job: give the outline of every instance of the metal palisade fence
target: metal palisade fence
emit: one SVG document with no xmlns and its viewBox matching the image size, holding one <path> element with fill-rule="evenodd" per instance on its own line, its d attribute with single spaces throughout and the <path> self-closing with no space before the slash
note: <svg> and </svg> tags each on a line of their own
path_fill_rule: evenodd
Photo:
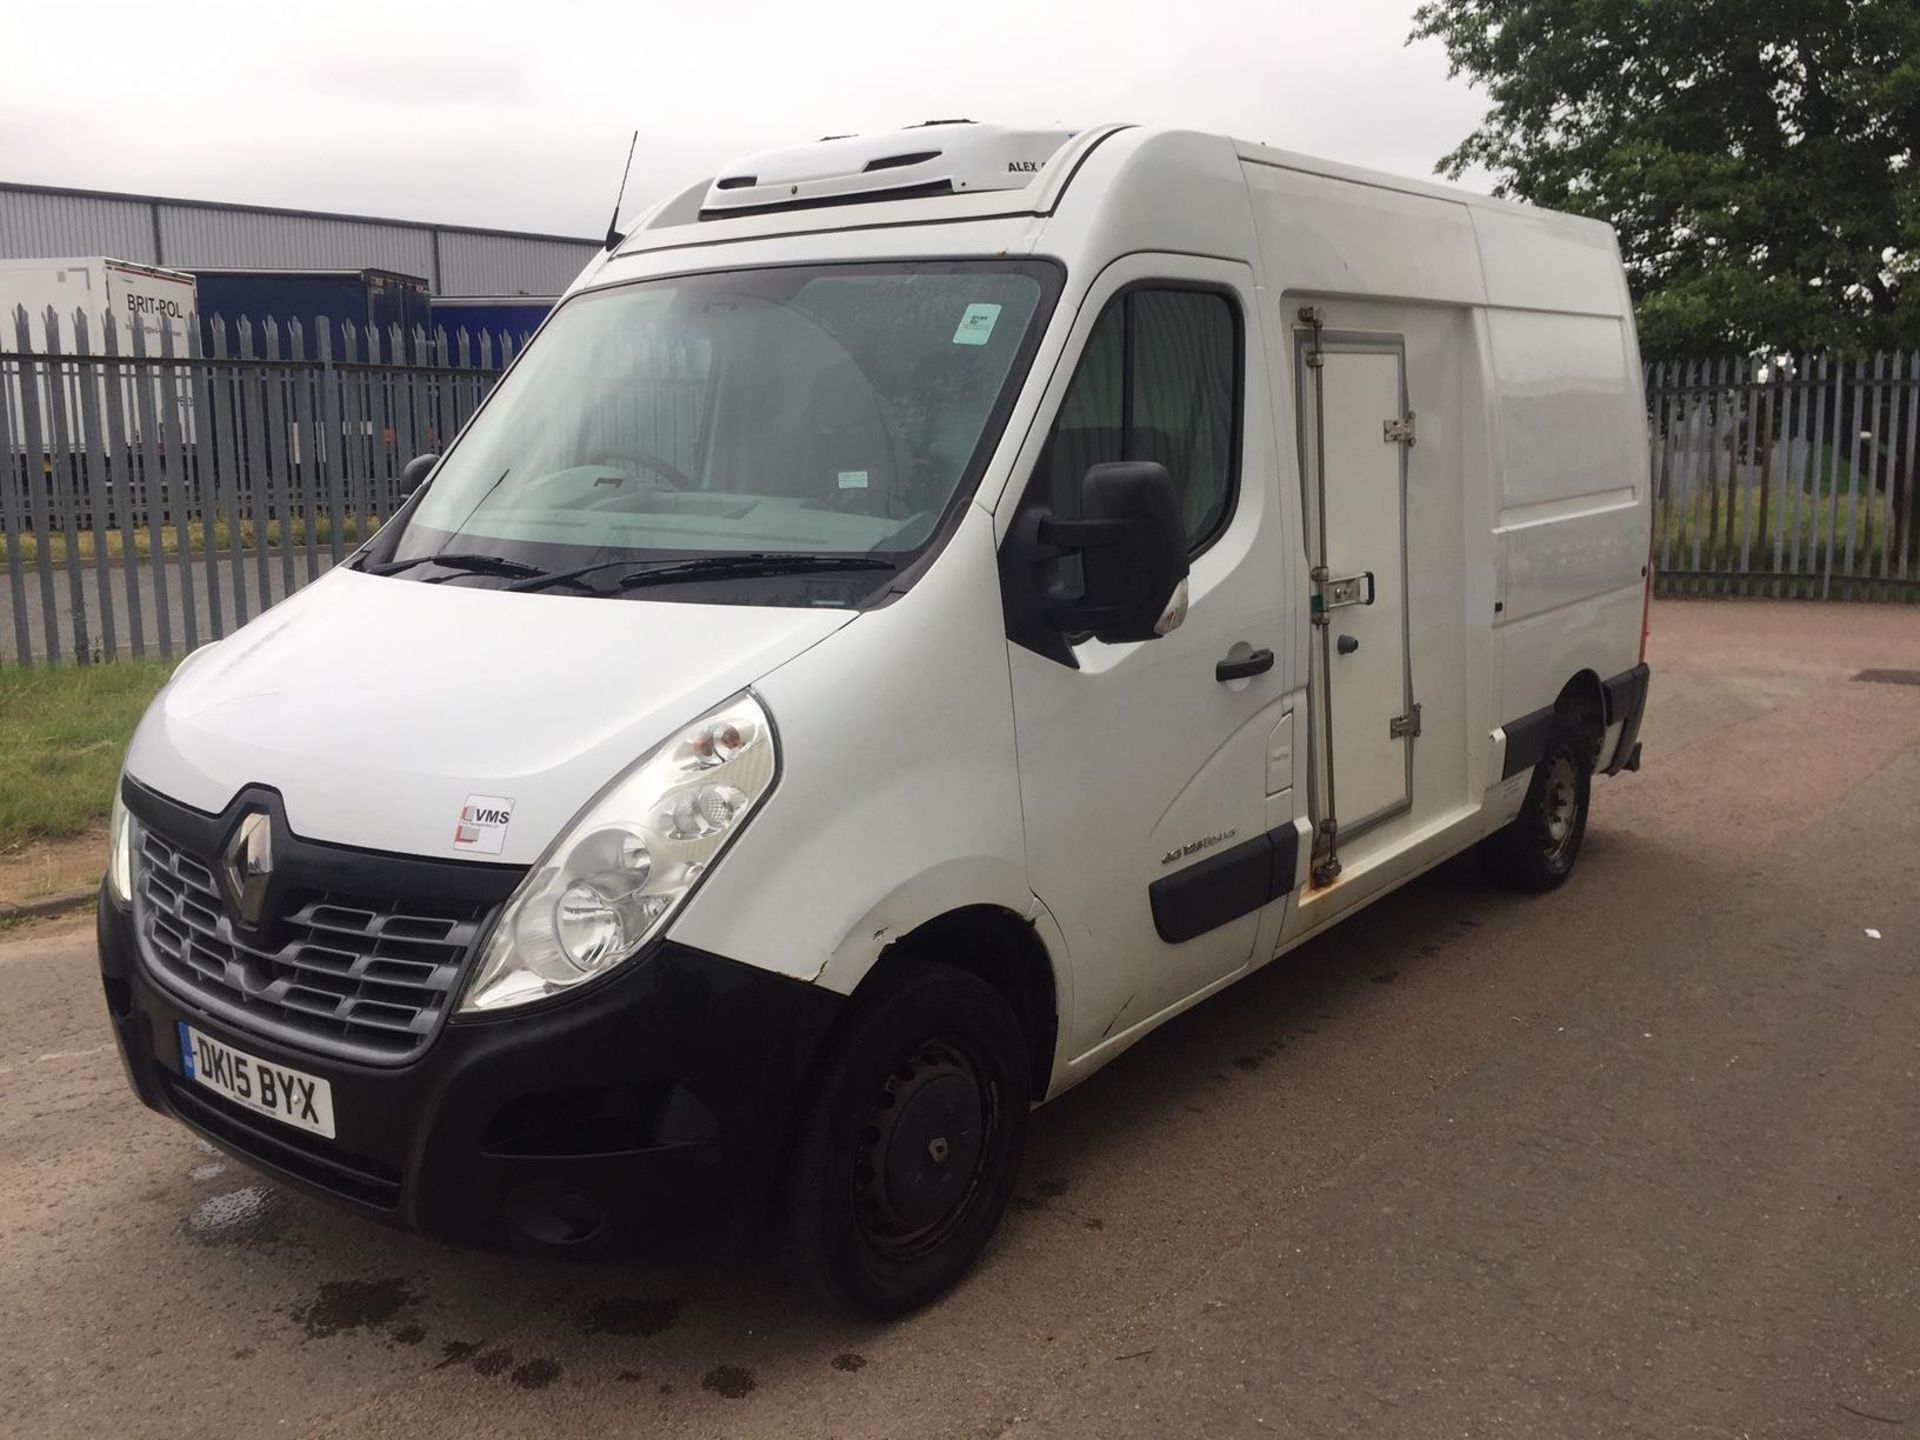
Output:
<svg viewBox="0 0 1920 1440">
<path fill-rule="evenodd" d="M 1826 355 L 1670 363 L 1650 367 L 1647 377 L 1654 503 L 1653 561 L 1659 594 L 1920 601 L 1920 476 L 1920 353 L 1860 359 Z"/>
<path fill-rule="evenodd" d="M 337 563 L 397 509 L 400 471 L 415 454 L 440 450 L 472 413 L 513 353 L 508 336 L 313 323 L 209 323 L 210 348 L 196 323 L 175 332 L 86 314 L 30 316 L 20 309 L 0 317 L 0 540 L 6 576 L 0 591 L 0 662 L 87 661 L 124 654 L 172 657 L 225 634 Z"/>
<path fill-rule="evenodd" d="M 0 316 L 0 537 L 6 573 L 0 592 L 0 664 L 178 654 L 229 632 L 342 559 L 398 507 L 397 476 L 413 455 L 440 450 L 472 413 L 512 354 L 509 337 L 327 325 L 210 323 L 210 350 L 192 325 L 179 336 L 90 316 Z M 1656 588 L 1662 594 L 1920 601 L 1920 353 L 1863 359 L 1824 355 L 1662 363 L 1646 371 Z M 662 399 L 669 413 L 625 419 L 651 428 L 685 429 L 692 379 L 663 361 L 657 376 L 683 382 Z"/>
</svg>

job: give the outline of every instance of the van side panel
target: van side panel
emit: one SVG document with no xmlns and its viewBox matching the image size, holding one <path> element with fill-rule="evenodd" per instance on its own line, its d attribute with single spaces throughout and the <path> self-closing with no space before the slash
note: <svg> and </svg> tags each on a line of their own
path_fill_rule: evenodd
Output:
<svg viewBox="0 0 1920 1440">
<path fill-rule="evenodd" d="M 1506 724 L 1551 705 L 1573 676 L 1589 671 L 1604 683 L 1637 663 L 1650 516 L 1642 390 L 1628 291 L 1612 229 L 1601 223 L 1240 144 L 1259 241 L 1261 274 L 1278 327 L 1276 404 L 1289 505 L 1297 503 L 1305 381 L 1299 371 L 1299 306 L 1316 306 L 1331 344 L 1398 336 L 1405 345 L 1409 409 L 1418 412 L 1418 447 L 1409 452 L 1408 543 L 1412 688 L 1423 709 L 1410 814 L 1341 847 L 1346 879 L 1322 903 L 1330 911 L 1405 872 L 1416 850 L 1455 824 L 1459 834 L 1480 834 L 1510 818 L 1525 792 L 1526 773 L 1508 780 L 1500 736 Z M 1301 903 L 1285 943 L 1321 925 Z M 1300 780 L 1316 774 L 1303 742 Z"/>
<path fill-rule="evenodd" d="M 1469 207 L 1461 203 L 1346 181 L 1261 163 L 1248 163 L 1245 169 L 1269 289 L 1467 305 L 1485 304 L 1486 291 Z"/>
<path fill-rule="evenodd" d="M 1629 323 L 1622 317 L 1493 309 L 1488 315 L 1500 454 L 1497 476 L 1495 533 L 1501 578 L 1499 719 L 1503 724 L 1550 705 L 1573 674 L 1590 669 L 1603 681 L 1636 664 L 1650 516 L 1641 393 Z"/>
<path fill-rule="evenodd" d="M 1628 313 L 1617 244 L 1611 227 L 1595 220 L 1521 206 L 1484 204 L 1472 207 L 1472 221 L 1485 278 L 1487 304 L 1498 307 L 1621 317 Z"/>
</svg>

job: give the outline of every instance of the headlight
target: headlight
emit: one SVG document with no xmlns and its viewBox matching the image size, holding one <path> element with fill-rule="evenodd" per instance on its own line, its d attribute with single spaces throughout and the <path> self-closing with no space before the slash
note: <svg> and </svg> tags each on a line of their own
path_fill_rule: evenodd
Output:
<svg viewBox="0 0 1920 1440">
<path fill-rule="evenodd" d="M 583 811 L 515 891 L 499 918 L 461 1003 L 462 1012 L 490 1011 L 545 998 L 593 978 L 632 956 L 658 932 L 771 787 L 777 772 L 777 750 L 769 718 L 754 698 L 743 693 L 655 748 Z"/>
<path fill-rule="evenodd" d="M 109 850 L 106 875 L 110 897 L 123 907 L 130 903 L 132 888 L 132 860 L 131 817 L 122 800 L 117 779 L 111 806 L 109 825 Z"/>
</svg>

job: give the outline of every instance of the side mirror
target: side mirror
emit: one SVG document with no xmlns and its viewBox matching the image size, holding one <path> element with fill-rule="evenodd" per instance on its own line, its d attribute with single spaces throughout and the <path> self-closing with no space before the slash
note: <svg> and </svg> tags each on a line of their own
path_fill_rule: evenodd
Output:
<svg viewBox="0 0 1920 1440">
<path fill-rule="evenodd" d="M 1153 462 L 1130 461 L 1095 464 L 1085 473 L 1080 486 L 1080 519 L 1044 519 L 1038 528 L 1041 541 L 1080 554 L 1084 589 L 1076 601 L 1049 609 L 1046 620 L 1055 628 L 1070 633 L 1091 631 L 1101 642 L 1114 643 L 1153 639 L 1175 628 L 1184 617 L 1185 582 L 1188 572 L 1185 530 L 1177 492 L 1164 466 Z"/>
<path fill-rule="evenodd" d="M 441 457 L 435 454 L 427 453 L 415 457 L 406 464 L 398 478 L 398 491 L 401 496 L 411 495 L 424 480 L 438 462 Z"/>
</svg>

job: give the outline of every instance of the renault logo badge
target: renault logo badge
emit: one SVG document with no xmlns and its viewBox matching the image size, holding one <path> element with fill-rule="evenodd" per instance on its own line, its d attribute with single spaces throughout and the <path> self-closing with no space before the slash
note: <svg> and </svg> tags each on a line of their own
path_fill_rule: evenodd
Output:
<svg viewBox="0 0 1920 1440">
<path fill-rule="evenodd" d="M 269 815 L 255 810 L 243 817 L 226 846 L 221 864 L 229 900 L 239 919 L 248 926 L 258 926 L 262 918 L 272 871 L 272 832 Z"/>
</svg>

